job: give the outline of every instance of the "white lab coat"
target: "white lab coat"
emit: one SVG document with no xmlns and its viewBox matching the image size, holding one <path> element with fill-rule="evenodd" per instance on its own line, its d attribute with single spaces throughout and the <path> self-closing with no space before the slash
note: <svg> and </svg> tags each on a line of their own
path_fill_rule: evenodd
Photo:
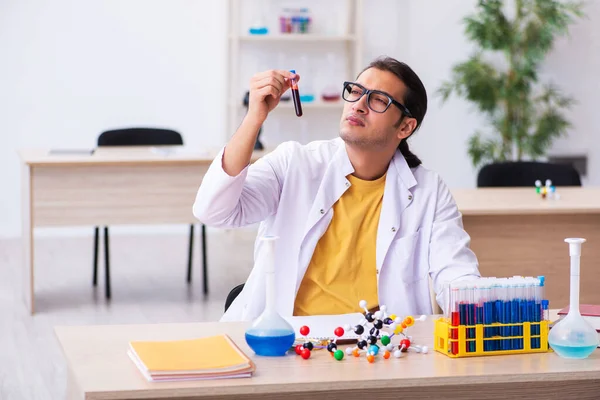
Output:
<svg viewBox="0 0 600 400">
<path fill-rule="evenodd" d="M 275 255 L 276 307 L 281 316 L 292 316 L 295 298 L 318 241 L 325 232 L 333 216 L 332 206 L 351 185 L 346 176 L 354 172 L 343 141 L 339 138 L 330 141 L 319 141 L 303 145 L 296 142 L 286 142 L 245 169 L 237 177 L 230 177 L 222 168 L 223 149 L 212 163 L 202 181 L 193 208 L 195 218 L 209 226 L 227 228 L 239 227 L 260 222 L 258 235 L 277 235 Z M 469 248 L 470 238 L 463 228 L 461 216 L 450 192 L 438 175 L 421 166 L 411 169 L 398 150 L 388 168 L 376 242 L 376 261 L 379 304 L 386 305 L 390 313 L 404 315 L 432 313 L 428 274 L 432 279 L 438 303 L 444 309 L 447 302 L 444 287 L 448 281 L 479 278 L 477 258 Z M 254 253 L 255 264 L 243 290 L 223 316 L 222 321 L 251 320 L 259 316 L 265 306 L 264 252 L 261 248 L 261 242 L 257 240 Z"/>
</svg>

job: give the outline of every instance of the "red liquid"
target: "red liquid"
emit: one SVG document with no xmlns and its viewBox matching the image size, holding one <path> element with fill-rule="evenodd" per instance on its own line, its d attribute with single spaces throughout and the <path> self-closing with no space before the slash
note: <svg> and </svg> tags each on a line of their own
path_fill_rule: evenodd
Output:
<svg viewBox="0 0 600 400">
<path fill-rule="evenodd" d="M 451 315 L 451 325 L 454 327 L 458 327 L 460 324 L 460 319 L 459 312 L 452 312 Z M 458 354 L 458 341 L 455 341 L 451 342 L 451 353 L 454 354 Z M 450 335 L 451 339 L 458 339 L 458 329 L 456 328 L 451 328 L 450 331 Z"/>
<path fill-rule="evenodd" d="M 323 101 L 337 101 L 340 99 L 340 95 L 336 94 L 332 95 L 327 95 L 323 94 L 322 97 Z"/>
<path fill-rule="evenodd" d="M 458 354 L 458 341 L 453 341 L 455 342 L 451 342 L 451 353 L 455 355 Z"/>
<path fill-rule="evenodd" d="M 454 326 L 459 326 L 460 324 L 460 319 L 459 312 L 451 312 L 451 325 Z"/>
<path fill-rule="evenodd" d="M 299 92 L 297 88 L 297 85 L 294 85 L 291 90 L 296 114 L 299 117 L 303 115 L 302 109 L 301 105 Z"/>
</svg>

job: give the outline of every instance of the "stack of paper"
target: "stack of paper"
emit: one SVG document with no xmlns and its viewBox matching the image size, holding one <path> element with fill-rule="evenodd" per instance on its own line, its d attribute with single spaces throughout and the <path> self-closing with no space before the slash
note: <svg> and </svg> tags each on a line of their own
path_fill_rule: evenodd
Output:
<svg viewBox="0 0 600 400">
<path fill-rule="evenodd" d="M 581 316 L 595 329 L 600 333 L 600 305 L 580 304 L 579 309 Z M 569 306 L 568 306 L 558 311 L 559 320 L 562 320 L 568 314 L 569 310 Z"/>
<path fill-rule="evenodd" d="M 334 332 L 337 327 L 343 327 L 347 324 L 353 327 L 360 323 L 365 317 L 360 313 L 351 313 L 347 314 L 327 315 L 305 316 L 298 316 L 286 317 L 287 321 L 291 324 L 294 329 L 296 336 L 296 341 L 303 343 L 305 339 L 319 341 L 334 339 L 338 339 L 338 343 L 342 344 L 356 341 L 360 337 L 352 331 L 345 331 L 343 336 L 339 338 L 335 336 Z M 310 332 L 307 338 L 303 338 L 299 332 L 300 327 L 305 326 L 309 326 Z"/>
<path fill-rule="evenodd" d="M 250 377 L 255 368 L 253 363 L 235 344 L 227 335 L 221 335 L 189 340 L 167 341 L 138 341 L 130 342 L 128 352 L 129 356 L 147 380 L 152 381 L 163 381 L 209 379 L 246 377 Z"/>
</svg>

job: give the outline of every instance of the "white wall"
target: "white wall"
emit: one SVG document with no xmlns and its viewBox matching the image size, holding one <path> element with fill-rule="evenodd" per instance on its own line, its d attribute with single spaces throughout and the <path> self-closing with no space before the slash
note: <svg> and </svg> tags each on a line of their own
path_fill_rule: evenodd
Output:
<svg viewBox="0 0 600 400">
<path fill-rule="evenodd" d="M 476 174 L 466 153 L 466 142 L 472 133 L 485 121 L 475 112 L 470 104 L 461 99 L 453 99 L 443 106 L 433 92 L 450 76 L 451 65 L 467 59 L 471 45 L 464 39 L 462 18 L 473 11 L 476 0 L 414 0 L 409 2 L 409 51 L 406 60 L 419 74 L 427 87 L 429 95 L 429 109 L 422 129 L 413 139 L 415 152 L 422 158 L 426 166 L 439 172 L 451 187 L 475 187 Z M 588 154 L 588 177 L 583 180 L 585 185 L 600 185 L 600 139 L 597 132 L 600 127 L 600 115 L 598 108 L 600 99 L 600 0 L 591 0 L 586 7 L 587 18 L 572 26 L 570 36 L 558 40 L 541 73 L 544 80 L 550 79 L 579 101 L 567 115 L 574 125 L 568 137 L 556 141 L 550 154 Z"/>
<path fill-rule="evenodd" d="M 188 145 L 197 146 L 220 144 L 231 134 L 222 130 L 225 119 L 226 6 L 224 0 L 108 0 L 98 1 L 54 0 L 45 2 L 30 0 L 1 0 L 0 5 L 0 203 L 0 237 L 20 235 L 20 182 L 17 149 L 25 147 L 93 147 L 100 131 L 113 127 L 142 124 L 172 127 L 182 132 Z M 413 141 L 414 150 L 429 168 L 439 171 L 451 187 L 474 187 L 476 174 L 466 154 L 465 141 L 482 121 L 463 100 L 454 99 L 442 107 L 434 92 L 449 75 L 451 65 L 468 57 L 469 46 L 463 37 L 462 17 L 472 10 L 476 0 L 369 0 L 365 11 L 365 62 L 383 53 L 407 61 L 422 78 L 429 92 L 429 109 L 424 125 Z M 600 142 L 594 132 L 600 124 L 600 114 L 596 109 L 600 101 L 600 82 L 596 71 L 600 70 L 600 0 L 588 4 L 588 18 L 574 27 L 570 38 L 559 41 L 553 54 L 549 58 L 544 72 L 579 100 L 579 104 L 571 114 L 576 126 L 569 138 L 557 142 L 553 153 L 587 151 L 590 159 L 590 184 L 600 185 Z"/>
<path fill-rule="evenodd" d="M 125 125 L 155 125 L 175 128 L 182 133 L 187 144 L 196 146 L 221 144 L 221 129 L 225 116 L 224 70 L 225 60 L 225 1 L 172 0 L 168 1 L 126 0 L 81 1 L 75 0 L 36 1 L 32 0 L 1 0 L 0 5 L 0 131 L 2 142 L 0 149 L 0 236 L 14 236 L 20 233 L 20 171 L 16 149 L 24 147 L 69 147 L 92 148 L 102 130 Z"/>
<path fill-rule="evenodd" d="M 567 93 L 575 98 L 577 103 L 569 114 L 573 127 L 569 135 L 558 140 L 554 144 L 550 154 L 588 154 L 588 176 L 584 184 L 600 186 L 600 32 L 600 0 L 592 0 L 587 2 L 586 9 L 587 17 L 571 28 L 570 37 L 561 39 L 557 42 L 554 50 L 547 59 L 542 75 L 557 84 Z"/>
</svg>

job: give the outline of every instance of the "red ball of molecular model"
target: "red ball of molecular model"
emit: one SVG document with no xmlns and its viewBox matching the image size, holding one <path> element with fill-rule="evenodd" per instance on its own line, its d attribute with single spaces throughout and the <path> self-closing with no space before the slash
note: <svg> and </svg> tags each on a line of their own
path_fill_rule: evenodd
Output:
<svg viewBox="0 0 600 400">
<path fill-rule="evenodd" d="M 342 360 L 344 356 L 344 352 L 342 350 L 338 350 L 336 342 L 338 337 L 342 337 L 345 333 L 343 328 L 339 327 L 334 330 L 335 338 L 330 341 L 326 346 L 322 345 L 314 345 L 311 341 L 307 340 L 304 344 L 298 344 L 295 348 L 295 352 L 303 358 L 306 359 L 310 358 L 311 352 L 314 349 L 321 349 L 326 348 L 330 353 L 336 360 Z M 306 337 L 310 332 L 309 326 L 302 326 L 300 329 L 300 334 Z"/>
<path fill-rule="evenodd" d="M 386 313 L 386 306 L 382 305 L 379 311 L 372 313 L 367 309 L 367 303 L 364 299 L 358 304 L 365 310 L 364 319 L 354 326 L 337 327 L 334 331 L 335 338 L 324 345 L 316 345 L 308 340 L 303 344 L 298 344 L 295 348 L 296 353 L 306 359 L 310 358 L 311 350 L 326 348 L 336 360 L 342 360 L 345 353 L 337 348 L 337 339 L 342 337 L 347 332 L 352 332 L 360 338 L 355 346 L 346 348 L 346 354 L 350 356 L 359 357 L 364 353 L 369 363 L 373 363 L 379 354 L 385 359 L 389 359 L 393 353 L 395 358 L 401 358 L 403 353 L 410 351 L 424 354 L 428 352 L 428 347 L 415 345 L 411 341 L 411 337 L 406 335 L 405 330 L 414 325 L 415 321 L 424 321 L 426 317 L 422 316 L 416 320 L 411 315 L 402 319 Z M 303 326 L 299 329 L 301 335 L 306 337 L 310 332 L 309 326 Z M 391 343 L 391 339 L 396 335 L 401 337 L 399 344 L 395 345 Z"/>
</svg>

